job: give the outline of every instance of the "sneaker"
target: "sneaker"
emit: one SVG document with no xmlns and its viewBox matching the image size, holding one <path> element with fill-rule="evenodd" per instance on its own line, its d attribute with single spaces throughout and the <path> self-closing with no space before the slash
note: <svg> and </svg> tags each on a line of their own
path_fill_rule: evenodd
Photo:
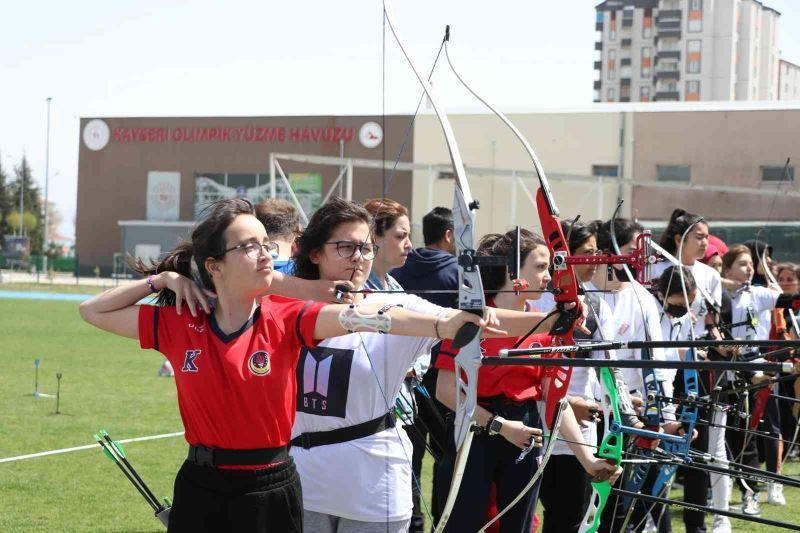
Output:
<svg viewBox="0 0 800 533">
<path fill-rule="evenodd" d="M 779 483 L 775 482 L 768 482 L 768 494 L 767 503 L 775 505 L 786 505 L 786 501 L 783 492 L 783 485 Z"/>
<path fill-rule="evenodd" d="M 656 526 L 652 515 L 648 514 L 644 528 L 642 529 L 642 533 L 658 533 L 658 529 Z"/>
<path fill-rule="evenodd" d="M 747 491 L 743 494 L 742 501 L 742 512 L 747 515 L 756 516 L 760 515 L 760 511 L 759 504 L 757 499 L 757 495 L 752 491 Z"/>
<path fill-rule="evenodd" d="M 714 519 L 712 530 L 712 533 L 732 533 L 732 527 L 730 521 L 728 517 L 724 516 L 717 515 Z"/>
</svg>

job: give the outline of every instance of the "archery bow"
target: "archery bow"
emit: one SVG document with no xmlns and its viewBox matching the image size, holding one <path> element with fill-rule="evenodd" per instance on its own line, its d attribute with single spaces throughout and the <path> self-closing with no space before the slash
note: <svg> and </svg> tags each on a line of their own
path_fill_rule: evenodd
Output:
<svg viewBox="0 0 800 533">
<path fill-rule="evenodd" d="M 472 198 L 463 163 L 449 119 L 439 106 L 434 90 L 418 68 L 407 50 L 396 23 L 390 0 L 383 0 L 384 17 L 408 63 L 422 86 L 441 124 L 456 179 L 453 215 L 457 255 L 459 259 L 459 286 L 458 303 L 459 309 L 482 315 L 485 307 L 485 298 L 478 265 L 465 264 L 460 258 L 469 258 L 475 255 L 475 239 L 474 234 L 475 212 L 480 206 Z M 457 452 L 450 489 L 436 531 L 441 532 L 447 523 L 458 493 L 473 437 L 474 413 L 477 403 L 477 385 L 481 354 L 479 331 L 477 327 L 464 326 L 454 340 L 453 346 L 460 349 L 455 359 L 456 403 L 454 438 Z"/>
</svg>

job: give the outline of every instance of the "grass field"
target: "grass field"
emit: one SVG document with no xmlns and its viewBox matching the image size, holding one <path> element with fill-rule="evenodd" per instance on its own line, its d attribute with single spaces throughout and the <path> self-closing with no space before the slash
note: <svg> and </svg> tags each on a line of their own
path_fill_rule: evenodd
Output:
<svg viewBox="0 0 800 533">
<path fill-rule="evenodd" d="M 139 350 L 137 342 L 107 335 L 81 322 L 75 302 L 58 302 L 0 299 L 0 360 L 0 458 L 89 444 L 93 433 L 104 427 L 117 439 L 182 431 L 173 379 L 156 377 L 162 360 L 157 353 Z M 163 531 L 142 498 L 109 460 L 97 449 L 0 464 L 0 531 Z M 186 445 L 181 437 L 127 444 L 125 448 L 135 467 L 159 497 L 171 496 L 173 478 L 186 453 Z M 762 505 L 762 516 L 800 524 L 794 510 L 800 505 L 800 489 L 785 488 L 789 505 L 782 507 Z M 61 415 L 55 415 L 55 400 L 32 397 L 35 358 L 41 358 L 40 391 L 55 393 L 57 371 L 62 373 Z M 735 532 L 771 531 L 768 527 L 735 522 Z M 426 499 L 430 493 L 430 468 L 428 464 L 422 477 Z M 674 529 L 681 532 L 680 510 L 674 505 Z M 786 473 L 797 475 L 800 467 L 797 462 L 787 465 Z M 672 498 L 680 497 L 679 491 L 673 491 Z"/>
</svg>

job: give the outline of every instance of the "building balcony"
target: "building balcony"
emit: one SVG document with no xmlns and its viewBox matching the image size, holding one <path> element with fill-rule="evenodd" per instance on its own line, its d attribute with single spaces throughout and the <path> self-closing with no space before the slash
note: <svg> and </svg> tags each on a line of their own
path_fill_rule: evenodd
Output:
<svg viewBox="0 0 800 533">
<path fill-rule="evenodd" d="M 656 91 L 653 101 L 680 101 L 680 95 L 678 91 Z"/>
<path fill-rule="evenodd" d="M 656 52 L 655 59 L 656 63 L 660 60 L 672 59 L 680 61 L 681 55 L 681 50 L 662 50 Z"/>
<path fill-rule="evenodd" d="M 658 28 L 658 32 L 655 38 L 657 42 L 660 39 L 670 38 L 681 39 L 682 35 L 680 28 L 674 29 L 666 29 Z"/>
<path fill-rule="evenodd" d="M 593 84 L 593 88 L 598 91 L 601 87 L 602 83 L 600 80 L 595 80 Z"/>
<path fill-rule="evenodd" d="M 630 47 L 631 47 L 632 43 L 632 39 L 630 38 L 623 38 L 621 41 L 621 45 L 623 48 Z"/>
<path fill-rule="evenodd" d="M 656 22 L 658 23 L 664 21 L 678 20 L 679 22 L 682 18 L 682 10 L 678 9 L 663 9 L 665 10 L 660 10 L 656 16 Z"/>
<path fill-rule="evenodd" d="M 654 78 L 656 82 L 661 80 L 678 81 L 680 80 L 680 71 L 676 70 L 664 70 L 662 71 L 657 71 Z"/>
<path fill-rule="evenodd" d="M 595 50 L 600 51 L 603 49 L 603 45 L 602 41 L 597 41 L 599 42 L 595 42 Z"/>
</svg>

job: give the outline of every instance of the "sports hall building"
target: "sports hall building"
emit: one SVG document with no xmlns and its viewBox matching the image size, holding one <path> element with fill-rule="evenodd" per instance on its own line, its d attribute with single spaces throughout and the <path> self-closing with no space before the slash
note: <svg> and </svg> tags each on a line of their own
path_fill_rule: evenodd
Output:
<svg viewBox="0 0 800 533">
<path fill-rule="evenodd" d="M 441 128 L 436 116 L 423 112 L 409 129 L 411 116 L 367 116 L 195 118 L 88 118 L 81 119 L 76 244 L 80 270 L 86 275 L 98 266 L 103 274 L 122 271 L 123 254 L 154 258 L 185 237 L 204 206 L 213 200 L 240 195 L 255 201 L 275 195 L 297 203 L 308 215 L 331 193 L 358 201 L 381 196 L 384 185 L 390 197 L 410 207 L 415 245 L 421 245 L 420 219 L 432 206 L 452 204 L 453 175 Z M 710 221 L 712 232 L 731 242 L 754 238 L 756 232 L 783 251 L 781 258 L 800 259 L 800 195 L 794 171 L 800 159 L 800 104 L 764 102 L 681 102 L 650 104 L 596 104 L 580 109 L 512 113 L 508 115 L 530 141 L 547 173 L 562 218 L 608 218 L 623 198 L 623 215 L 635 217 L 657 231 L 677 206 L 703 215 Z M 538 216 L 532 200 L 538 186 L 527 152 L 495 116 L 484 113 L 449 115 L 467 168 L 473 197 L 479 200 L 478 234 L 503 231 L 517 223 L 538 231 Z"/>
</svg>

